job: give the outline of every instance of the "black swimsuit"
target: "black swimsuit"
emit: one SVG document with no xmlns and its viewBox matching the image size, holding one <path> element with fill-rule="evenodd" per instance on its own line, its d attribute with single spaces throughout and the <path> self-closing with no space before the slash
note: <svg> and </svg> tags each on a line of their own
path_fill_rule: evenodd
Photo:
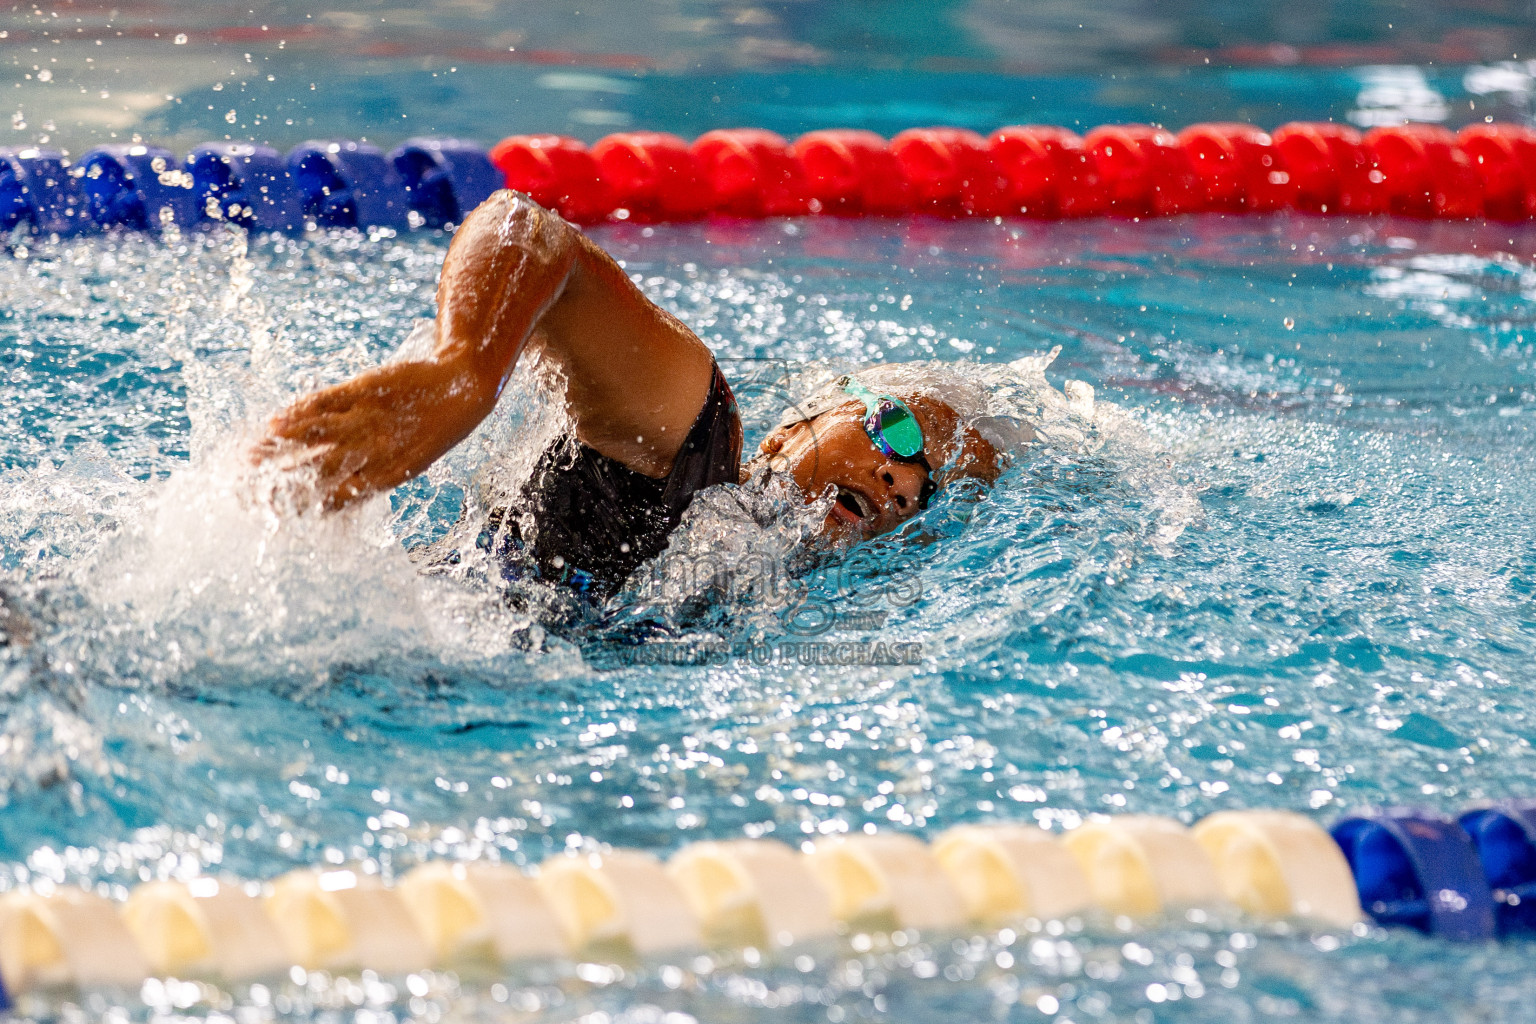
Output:
<svg viewBox="0 0 1536 1024">
<path fill-rule="evenodd" d="M 743 430 L 731 389 L 716 365 L 707 397 L 667 476 L 657 479 L 639 473 L 583 444 L 553 446 L 543 454 L 514 509 L 495 509 L 482 536 L 491 542 L 508 578 L 524 576 L 530 567 L 544 580 L 561 583 L 600 599 L 617 591 L 636 568 L 665 549 L 669 538 L 698 490 L 723 482 L 738 482 Z"/>
</svg>

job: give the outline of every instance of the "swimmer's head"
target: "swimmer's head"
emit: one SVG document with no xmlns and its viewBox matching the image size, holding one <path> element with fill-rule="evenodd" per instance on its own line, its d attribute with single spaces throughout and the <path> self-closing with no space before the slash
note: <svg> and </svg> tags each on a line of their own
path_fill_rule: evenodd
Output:
<svg viewBox="0 0 1536 1024">
<path fill-rule="evenodd" d="M 777 472 L 789 474 L 809 503 L 831 493 L 834 500 L 825 522 L 826 535 L 858 540 L 888 532 L 919 513 L 930 495 L 957 478 L 972 477 L 991 483 L 1001 473 L 1002 455 L 997 446 L 982 435 L 959 410 L 978 407 L 978 386 L 965 383 L 952 371 L 946 375 L 922 364 L 885 364 L 846 375 L 791 408 L 761 444 L 761 455 Z M 922 450 L 909 456 L 893 448 L 866 426 L 872 404 L 887 398 L 893 399 L 910 413 L 921 431 Z"/>
</svg>

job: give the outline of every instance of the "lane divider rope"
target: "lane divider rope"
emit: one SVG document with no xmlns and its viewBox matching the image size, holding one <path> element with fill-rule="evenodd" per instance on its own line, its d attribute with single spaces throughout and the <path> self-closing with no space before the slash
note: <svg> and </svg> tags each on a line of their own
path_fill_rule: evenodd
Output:
<svg viewBox="0 0 1536 1024">
<path fill-rule="evenodd" d="M 372 144 L 348 140 L 306 141 L 285 156 L 268 145 L 211 141 L 182 158 L 146 143 L 94 147 L 73 164 L 62 151 L 33 147 L 0 147 L 0 229 L 67 235 L 117 228 L 144 230 L 228 221 L 256 230 L 300 231 L 309 227 L 408 228 L 453 225 L 499 187 L 517 188 L 576 223 L 685 221 L 706 217 L 753 218 L 808 215 L 1060 218 L 1096 217 L 1147 218 L 1193 213 L 1261 213 L 1292 209 L 1318 214 L 1519 221 L 1536 218 L 1536 129 L 1512 123 L 1479 123 L 1456 132 L 1430 123 L 1377 127 L 1365 133 L 1331 123 L 1289 123 L 1271 133 L 1244 123 L 1197 124 L 1176 133 L 1150 125 L 1105 125 L 1081 135 L 1053 126 L 1006 126 L 985 137 L 966 128 L 909 128 L 888 141 L 870 130 L 812 130 L 792 142 L 762 129 L 716 130 L 691 142 L 659 131 L 610 134 L 591 147 L 559 135 L 517 135 L 486 149 L 466 139 L 413 138 L 387 154 Z"/>
<path fill-rule="evenodd" d="M 133 987 L 156 975 L 241 982 L 279 975 L 290 968 L 396 974 L 463 962 L 652 955 L 703 948 L 777 949 L 835 934 L 998 927 L 1097 912 L 1142 922 L 1199 909 L 1347 929 L 1367 919 L 1455 940 L 1484 940 L 1536 930 L 1536 801 L 1476 808 L 1456 820 L 1415 809 L 1385 809 L 1347 817 L 1327 831 L 1305 815 L 1267 810 L 1217 812 L 1188 827 L 1168 818 L 1134 815 L 1093 819 L 1060 835 L 1020 824 L 959 825 L 930 843 L 902 833 L 855 834 L 818 840 L 799 850 L 772 839 L 710 841 L 688 844 L 664 862 L 647 853 L 622 849 L 552 856 L 530 872 L 496 861 L 424 863 L 391 884 L 354 868 L 299 869 L 262 884 L 213 878 L 143 883 L 121 903 L 82 888 L 42 885 L 0 895 L 0 981 L 8 994 L 64 987 Z"/>
</svg>

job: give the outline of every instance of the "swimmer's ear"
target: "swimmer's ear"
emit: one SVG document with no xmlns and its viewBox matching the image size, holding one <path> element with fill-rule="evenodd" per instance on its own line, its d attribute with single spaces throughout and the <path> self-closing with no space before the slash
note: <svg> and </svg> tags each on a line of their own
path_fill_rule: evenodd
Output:
<svg viewBox="0 0 1536 1024">
<path fill-rule="evenodd" d="M 788 445 L 805 433 L 809 433 L 812 445 L 817 443 L 817 428 L 813 421 L 797 421 L 792 423 L 775 427 L 760 443 L 760 451 L 762 455 L 769 457 L 780 455 Z"/>
<path fill-rule="evenodd" d="M 795 434 L 805 430 L 816 431 L 811 421 L 800 420 L 786 425 L 776 426 L 760 443 L 760 451 L 766 455 L 775 455 L 781 452 Z"/>
</svg>

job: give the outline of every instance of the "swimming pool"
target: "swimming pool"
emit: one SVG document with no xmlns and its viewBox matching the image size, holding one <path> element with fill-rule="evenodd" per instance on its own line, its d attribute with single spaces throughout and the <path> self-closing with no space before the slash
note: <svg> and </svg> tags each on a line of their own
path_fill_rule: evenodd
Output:
<svg viewBox="0 0 1536 1024">
<path fill-rule="evenodd" d="M 25 425 L 5 449 L 5 560 L 43 622 L 32 655 L 8 654 L 8 807 L 0 834 L 8 876 L 131 882 L 208 870 L 267 878 L 294 864 L 372 860 L 391 873 L 427 857 L 500 855 L 522 864 L 591 840 L 666 852 L 693 838 L 762 834 L 794 840 L 872 825 L 931 833 L 956 822 L 1001 818 L 1067 826 L 1090 812 L 1134 810 L 1191 818 L 1222 807 L 1279 806 L 1332 816 L 1373 803 L 1415 803 L 1452 811 L 1473 800 L 1526 794 L 1530 575 L 1531 273 L 1508 229 L 1389 221 L 1360 224 L 1295 217 L 1053 225 L 811 221 L 596 229 L 655 297 L 694 323 L 738 381 L 776 377 L 787 361 L 927 357 L 999 360 L 1062 345 L 1057 366 L 1128 410 L 1134 430 L 1020 461 L 985 503 L 941 500 L 924 522 L 940 543 L 888 539 L 866 547 L 900 564 L 921 596 L 821 636 L 922 644 L 920 665 L 827 670 L 733 658 L 696 665 L 633 665 L 612 635 L 560 637 L 475 590 L 417 576 L 401 544 L 442 533 L 517 418 L 511 411 L 442 473 L 352 520 L 280 531 L 221 491 L 220 442 L 248 415 L 306 379 L 333 377 L 385 354 L 429 305 L 445 238 L 191 236 L 174 245 L 136 236 L 45 244 L 1 267 L 13 304 L 7 402 Z M 1461 949 L 1398 933 L 1356 937 L 1171 928 L 1125 936 L 1091 925 L 1085 933 L 861 954 L 824 950 L 811 968 L 718 963 L 678 988 L 659 966 L 605 980 L 462 982 L 457 997 L 491 1015 L 526 1004 L 536 1020 L 672 1006 L 701 1017 L 768 1014 L 773 1001 L 918 1017 L 1057 1003 L 1084 1017 L 1224 1019 L 1240 1004 L 1338 1018 L 1460 1001 L 1469 1011 L 1523 998 L 1522 947 Z M 674 638 L 795 635 L 740 608 L 673 626 Z M 888 579 L 856 555 L 815 572 L 813 594 Z M 313 1012 L 346 992 L 312 984 L 282 995 Z M 745 389 L 749 428 L 777 410 Z"/>
<path fill-rule="evenodd" d="M 687 602 L 702 589 L 685 576 L 595 628 L 571 630 L 507 607 L 487 587 L 419 575 L 406 549 L 449 532 L 463 499 L 528 451 L 516 429 L 545 422 L 528 386 L 443 470 L 347 520 L 279 526 L 231 494 L 230 437 L 297 387 L 337 378 L 387 355 L 430 308 L 445 236 L 110 236 L 52 243 L 17 237 L 1 266 L 6 435 L 0 439 L 0 542 L 5 582 L 35 621 L 33 646 L 0 653 L 6 708 L 0 880 L 92 881 L 121 893 L 141 879 L 215 873 L 267 879 L 297 864 L 371 862 L 390 875 L 428 858 L 502 857 L 520 865 L 599 841 L 667 853 L 694 839 L 758 834 L 793 841 L 871 826 L 930 835 L 954 823 L 1002 819 L 1065 827 L 1094 812 L 1140 811 L 1190 819 L 1227 807 L 1286 807 L 1327 820 L 1376 803 L 1413 803 L 1444 811 L 1530 792 L 1532 615 L 1535 233 L 1523 227 L 1282 216 L 1061 223 L 805 220 L 594 228 L 654 297 L 697 328 L 741 388 L 750 437 L 764 430 L 785 377 L 872 359 L 1008 360 L 1062 346 L 1050 377 L 1088 380 L 1128 421 L 1084 439 L 1067 437 L 1015 465 L 985 502 L 940 499 L 917 537 L 883 540 L 788 579 L 820 609 L 856 602 L 859 614 L 827 627 L 744 601 Z M 1455 947 L 1402 932 L 1311 932 L 1233 919 L 1128 930 L 1093 919 L 1049 932 L 927 936 L 908 946 L 819 945 L 761 963 L 725 954 L 637 964 L 538 965 L 495 976 L 432 974 L 384 980 L 305 975 L 235 991 L 151 983 L 131 1017 L 333 1018 L 342 1014 L 535 1020 L 965 1020 L 1524 1019 L 1532 993 L 1525 945 Z M 710 644 L 783 638 L 921 646 L 917 665 L 833 667 L 714 653 Z M 1359 78 L 1296 72 L 1274 95 L 1306 79 L 1340 105 L 1359 100 Z M 809 80 L 741 75 L 722 94 L 756 98 Z M 637 663 L 636 630 L 674 644 L 681 665 Z M 42 1006 L 58 1017 L 108 1015 L 108 995 Z M 1065 120 L 1114 120 L 1098 100 L 1067 97 Z M 890 130 L 880 95 L 840 120 Z M 768 529 L 747 539 L 755 555 L 795 550 Z M 681 540 L 718 541 L 707 513 Z M 888 81 L 922 95 L 921 75 L 895 72 Z M 656 126 L 690 130 L 682 103 Z M 1200 93 L 1198 117 L 1233 101 Z"/>
</svg>

